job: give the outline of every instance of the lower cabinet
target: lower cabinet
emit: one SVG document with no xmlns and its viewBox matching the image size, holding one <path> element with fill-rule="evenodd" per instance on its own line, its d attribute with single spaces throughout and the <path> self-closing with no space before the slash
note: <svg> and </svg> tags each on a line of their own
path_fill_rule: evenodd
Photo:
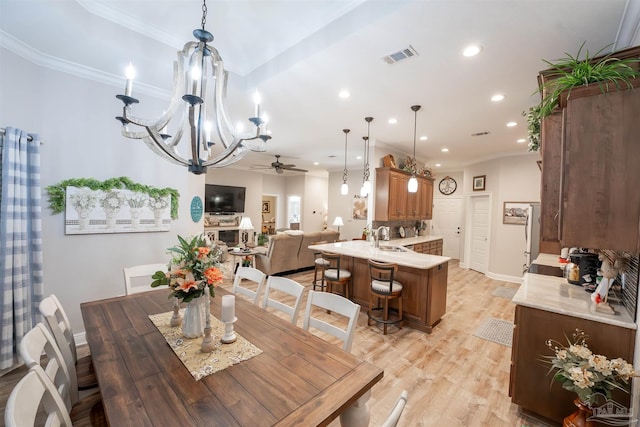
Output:
<svg viewBox="0 0 640 427">
<path fill-rule="evenodd" d="M 581 329 L 589 336 L 588 345 L 593 352 L 611 358 L 621 357 L 632 364 L 633 359 L 635 336 L 635 330 L 533 308 L 517 305 L 515 313 L 515 325 L 513 336 L 509 393 L 514 403 L 520 405 L 522 409 L 561 425 L 564 418 L 574 412 L 576 408 L 573 402 L 576 397 L 575 393 L 563 389 L 559 383 L 554 381 L 549 373 L 549 364 L 542 362 L 543 358 L 553 354 L 545 343 L 550 339 L 567 344 L 567 337 L 571 338 L 575 329 Z M 629 409 L 630 395 L 617 389 L 612 396 L 613 400 Z"/>
<path fill-rule="evenodd" d="M 433 241 L 421 243 L 413 245 L 413 250 L 418 253 L 442 256 L 443 248 L 443 239 L 439 239 Z"/>
</svg>

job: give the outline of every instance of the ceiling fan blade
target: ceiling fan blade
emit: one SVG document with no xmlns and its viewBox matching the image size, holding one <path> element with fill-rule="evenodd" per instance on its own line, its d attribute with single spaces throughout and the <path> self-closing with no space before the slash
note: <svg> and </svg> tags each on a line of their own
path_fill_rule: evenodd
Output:
<svg viewBox="0 0 640 427">
<path fill-rule="evenodd" d="M 308 170 L 297 168 L 289 167 L 285 167 L 283 168 L 290 171 L 307 172 L 308 172 Z"/>
</svg>

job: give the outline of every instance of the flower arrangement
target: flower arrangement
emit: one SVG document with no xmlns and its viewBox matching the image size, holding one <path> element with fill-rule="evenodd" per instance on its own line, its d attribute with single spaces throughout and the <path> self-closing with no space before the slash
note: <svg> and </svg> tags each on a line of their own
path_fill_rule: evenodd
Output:
<svg viewBox="0 0 640 427">
<path fill-rule="evenodd" d="M 577 328 L 573 336 L 573 341 L 566 347 L 553 340 L 549 340 L 545 343 L 554 352 L 554 356 L 544 356 L 551 365 L 550 372 L 554 372 L 553 380 L 560 382 L 564 389 L 575 392 L 583 403 L 591 407 L 596 401 L 599 393 L 610 400 L 612 390 L 619 389 L 628 392 L 627 385 L 631 377 L 636 376 L 632 365 L 620 358 L 608 360 L 605 356 L 594 354 L 588 347 L 586 342 L 589 337 L 582 331 Z"/>
<path fill-rule="evenodd" d="M 100 202 L 102 207 L 105 211 L 109 210 L 116 211 L 120 209 L 123 206 L 125 199 L 121 193 L 117 191 L 112 190 L 112 191 L 107 192 Z"/>
<path fill-rule="evenodd" d="M 141 193 L 133 192 L 128 196 L 126 200 L 130 208 L 140 208 L 144 207 L 148 200 L 148 195 Z"/>
<path fill-rule="evenodd" d="M 172 291 L 169 297 L 175 297 L 186 303 L 203 295 L 208 287 L 210 296 L 215 297 L 214 287 L 223 282 L 223 273 L 218 267 L 222 252 L 221 248 L 207 246 L 204 235 L 198 235 L 189 240 L 178 236 L 179 245 L 167 249 L 173 256 L 169 264 L 169 272 L 158 271 L 153 273 L 151 287 L 168 286 Z"/>
<path fill-rule="evenodd" d="M 166 209 L 169 205 L 169 198 L 166 198 L 168 197 L 161 195 L 157 195 L 159 196 L 150 196 L 149 199 L 149 205 L 150 209 L 155 210 L 162 210 Z"/>
<path fill-rule="evenodd" d="M 97 203 L 97 199 L 94 192 L 88 189 L 80 189 L 79 191 L 74 193 L 69 196 L 69 199 L 75 209 L 80 210 L 91 210 L 95 207 Z"/>
</svg>

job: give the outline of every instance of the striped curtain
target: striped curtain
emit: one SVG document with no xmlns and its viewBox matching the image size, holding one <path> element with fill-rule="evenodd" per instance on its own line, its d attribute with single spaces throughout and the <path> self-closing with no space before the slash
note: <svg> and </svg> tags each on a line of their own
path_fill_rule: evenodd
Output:
<svg viewBox="0 0 640 427">
<path fill-rule="evenodd" d="M 0 240 L 0 370 L 12 367 L 17 360 L 17 346 L 24 335 L 35 325 L 38 307 L 43 295 L 42 250 L 40 166 L 40 138 L 15 128 L 6 128 L 4 136 L 0 135 L 1 147 Z"/>
</svg>

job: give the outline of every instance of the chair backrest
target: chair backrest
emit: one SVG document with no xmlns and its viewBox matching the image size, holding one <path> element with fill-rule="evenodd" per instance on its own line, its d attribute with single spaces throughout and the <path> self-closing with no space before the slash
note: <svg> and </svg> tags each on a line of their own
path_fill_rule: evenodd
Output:
<svg viewBox="0 0 640 427">
<path fill-rule="evenodd" d="M 395 405 L 392 409 L 388 417 L 385 421 L 380 427 L 394 427 L 396 426 L 403 411 L 405 406 L 408 399 L 408 392 L 405 390 L 401 392 L 401 393 Z"/>
<path fill-rule="evenodd" d="M 146 264 L 123 268 L 125 284 L 125 290 L 127 295 L 155 290 L 150 285 L 153 280 L 151 277 L 155 272 L 160 271 L 167 272 L 167 264 L 155 263 L 157 264 Z"/>
<path fill-rule="evenodd" d="M 266 277 L 266 274 L 256 268 L 239 266 L 236 272 L 233 284 L 232 291 L 235 294 L 240 294 L 249 297 L 254 304 L 258 304 L 259 300 Z M 242 286 L 242 280 L 245 279 L 256 283 L 255 290 Z"/>
<path fill-rule="evenodd" d="M 35 327 L 26 333 L 18 346 L 19 352 L 27 367 L 31 368 L 35 366 L 40 366 L 54 385 L 64 402 L 67 412 L 71 411 L 72 405 L 79 401 L 79 394 L 77 386 L 77 382 L 72 381 L 76 376 L 75 367 L 72 367 L 73 371 L 68 371 L 66 363 L 53 337 L 46 328 L 43 323 L 38 323 Z M 41 366 L 41 356 L 44 352 L 47 356 L 46 360 L 43 360 Z"/>
<path fill-rule="evenodd" d="M 31 368 L 27 373 L 14 387 L 7 401 L 5 412 L 5 426 L 10 427 L 16 427 L 35 426 L 37 416 L 41 413 L 38 409 L 43 408 L 46 416 L 45 426 L 51 426 L 72 427 L 71 419 L 60 396 L 42 368 L 38 365 Z"/>
<path fill-rule="evenodd" d="M 323 251 L 322 254 L 322 259 L 326 261 L 326 265 L 325 270 L 336 270 L 336 276 L 337 280 L 340 280 L 341 260 L 341 256 L 340 254 Z"/>
<path fill-rule="evenodd" d="M 48 330 L 54 338 L 60 351 L 62 354 L 67 365 L 67 370 L 75 369 L 75 365 L 77 360 L 77 353 L 75 340 L 68 317 L 56 296 L 52 293 L 50 296 L 43 299 L 39 305 L 39 310 L 45 321 L 45 324 Z"/>
<path fill-rule="evenodd" d="M 392 287 L 395 273 L 399 266 L 395 263 L 389 263 L 379 262 L 369 259 L 368 262 L 371 280 L 371 282 L 375 281 L 380 282 L 387 282 L 389 287 L 389 293 L 393 292 L 392 291 Z"/>
<path fill-rule="evenodd" d="M 343 350 L 350 352 L 351 350 L 357 319 L 360 311 L 360 305 L 356 304 L 340 295 L 326 292 L 309 291 L 303 326 L 304 330 L 309 330 L 310 326 L 343 340 Z M 312 310 L 314 306 L 337 313 L 348 318 L 348 323 L 346 328 L 344 329 L 317 318 L 311 316 Z"/>
<path fill-rule="evenodd" d="M 266 283 L 262 308 L 272 307 L 283 312 L 291 316 L 291 323 L 295 325 L 296 323 L 301 303 L 304 290 L 304 286 L 293 280 L 287 278 L 275 276 L 269 276 Z M 295 297 L 295 301 L 293 305 L 288 305 L 282 302 L 269 297 L 272 290 L 279 291 Z"/>
</svg>

